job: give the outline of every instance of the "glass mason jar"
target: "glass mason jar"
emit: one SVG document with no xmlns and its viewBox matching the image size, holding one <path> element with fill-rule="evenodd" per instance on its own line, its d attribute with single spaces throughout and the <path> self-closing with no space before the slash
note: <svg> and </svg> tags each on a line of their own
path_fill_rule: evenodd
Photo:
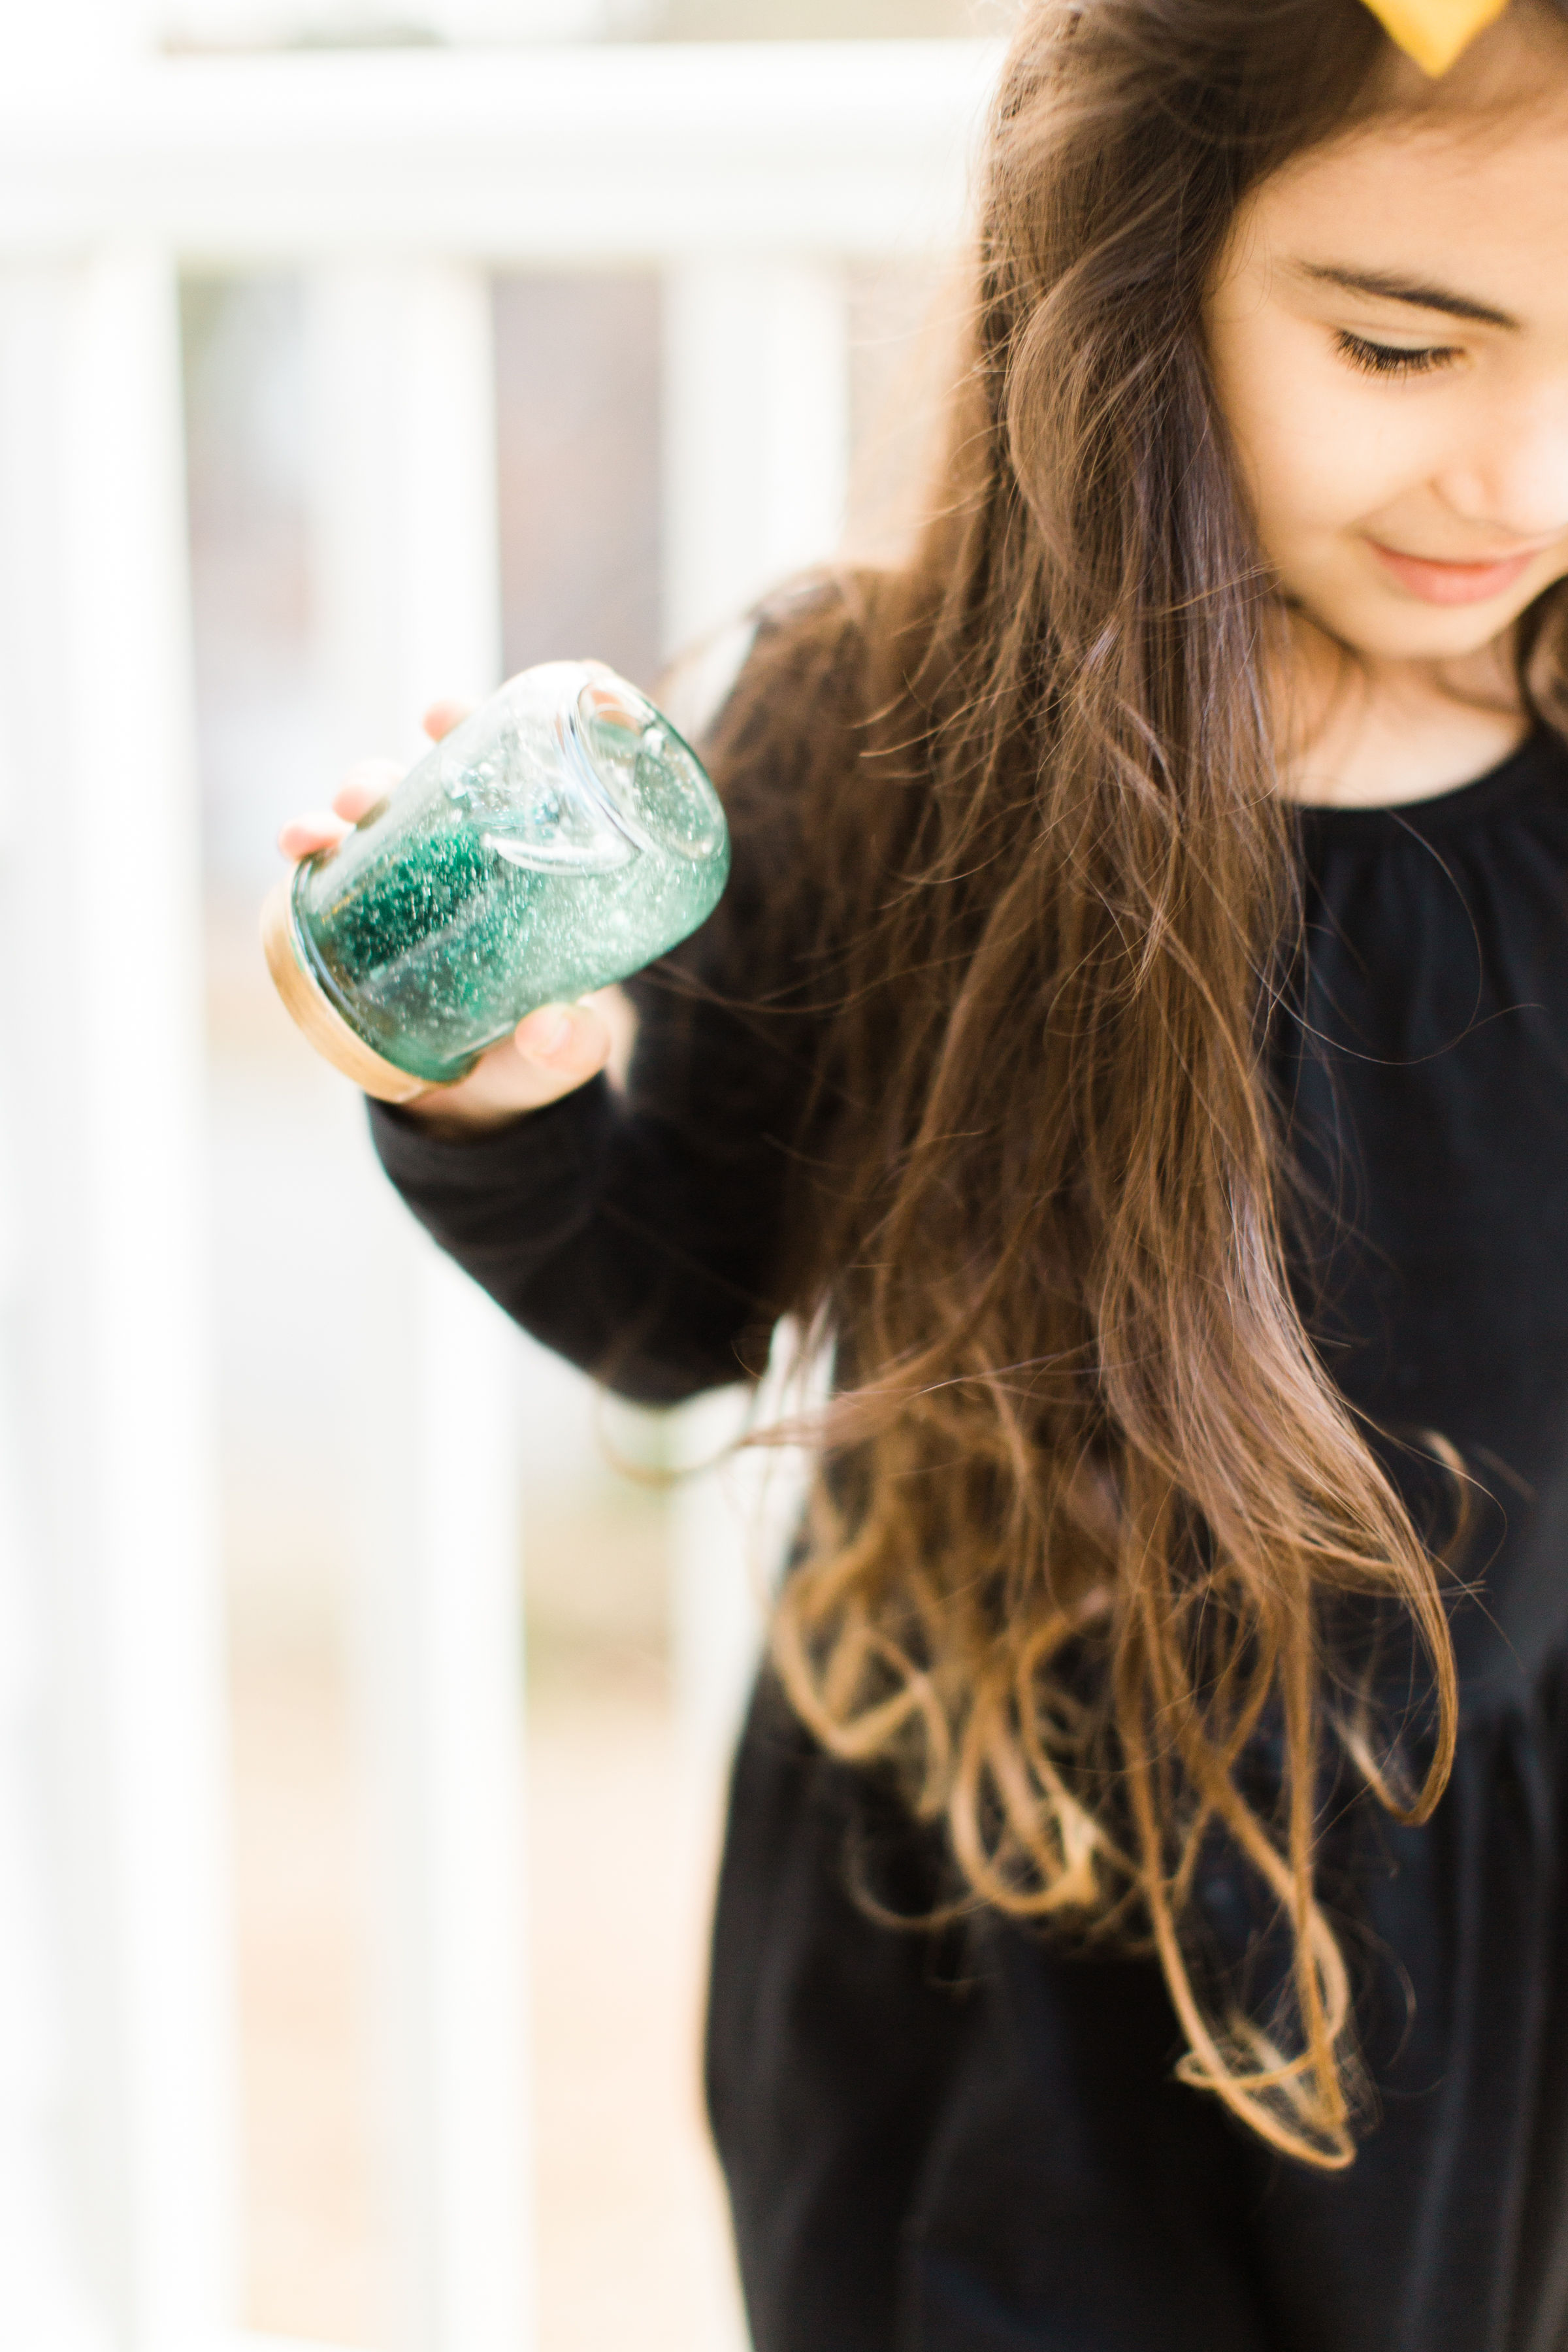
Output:
<svg viewBox="0 0 1568 2352">
<path fill-rule="evenodd" d="M 521 673 L 435 747 L 340 844 L 302 863 L 273 893 L 263 914 L 263 936 L 271 973 L 290 1012 L 314 1045 L 367 1091 L 395 1101 L 456 1080 L 535 1006 L 571 1000 L 639 970 L 693 931 L 715 907 L 729 875 L 729 842 L 721 808 L 700 762 L 672 726 L 636 688 L 599 665 L 556 662 Z"/>
</svg>

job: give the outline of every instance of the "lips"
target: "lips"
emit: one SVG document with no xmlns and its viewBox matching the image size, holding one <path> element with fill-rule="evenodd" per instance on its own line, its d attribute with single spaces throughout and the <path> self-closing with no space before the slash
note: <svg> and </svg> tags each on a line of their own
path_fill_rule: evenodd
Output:
<svg viewBox="0 0 1568 2352">
<path fill-rule="evenodd" d="M 1409 593 L 1426 603 L 1442 605 L 1459 605 L 1483 602 L 1507 593 L 1539 559 L 1542 549 L 1490 562 L 1455 562 L 1406 554 L 1369 540 L 1368 544 L 1382 567 Z"/>
</svg>

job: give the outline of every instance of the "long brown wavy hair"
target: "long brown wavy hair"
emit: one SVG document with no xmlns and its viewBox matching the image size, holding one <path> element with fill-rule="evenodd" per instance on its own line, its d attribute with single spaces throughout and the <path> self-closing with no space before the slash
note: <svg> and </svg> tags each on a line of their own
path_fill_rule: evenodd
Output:
<svg viewBox="0 0 1568 2352">
<path fill-rule="evenodd" d="M 795 811 L 808 900 L 756 911 L 811 946 L 795 969 L 825 1037 L 789 1302 L 840 1350 L 807 1546 L 778 1604 L 773 1657 L 795 1709 L 832 1754 L 895 1768 L 919 1815 L 943 1825 L 966 1899 L 1075 1935 L 1153 1948 L 1189 2047 L 1181 2068 L 1278 2148 L 1325 2168 L 1351 2161 L 1359 2096 L 1350 1973 L 1315 1874 L 1326 1785 L 1345 1764 L 1402 1820 L 1428 1815 L 1450 1769 L 1458 1701 L 1439 1566 L 1312 1348 L 1287 1274 L 1288 1173 L 1268 1079 L 1267 1037 L 1299 922 L 1289 810 L 1277 792 L 1268 676 L 1280 611 L 1239 492 L 1205 354 L 1204 300 L 1241 199 L 1267 174 L 1386 104 L 1393 52 L 1360 0 L 1038 0 L 1027 8 L 1003 73 L 984 167 L 976 296 L 932 517 L 910 562 L 805 595 L 763 636 L 719 730 L 720 773 L 760 726 L 802 779 Z M 1191 1900 L 1199 1863 L 1219 1840 L 1243 1860 L 1288 1958 L 1261 2011 L 1206 1966 Z M 1349 1596 L 1373 1596 L 1415 1633 L 1431 1689 L 1419 1738 L 1385 1735 L 1331 1640 Z M 1521 633 L 1537 676 L 1558 617 L 1546 599 Z"/>
</svg>

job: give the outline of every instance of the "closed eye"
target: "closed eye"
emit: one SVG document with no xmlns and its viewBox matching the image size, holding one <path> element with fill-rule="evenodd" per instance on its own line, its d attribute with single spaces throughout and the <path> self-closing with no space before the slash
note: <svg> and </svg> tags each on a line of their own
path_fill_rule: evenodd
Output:
<svg viewBox="0 0 1568 2352">
<path fill-rule="evenodd" d="M 1405 348 L 1382 345 L 1343 330 L 1336 331 L 1335 341 L 1340 353 L 1349 363 L 1365 373 L 1387 378 L 1431 372 L 1451 364 L 1459 354 L 1451 347 Z"/>
</svg>

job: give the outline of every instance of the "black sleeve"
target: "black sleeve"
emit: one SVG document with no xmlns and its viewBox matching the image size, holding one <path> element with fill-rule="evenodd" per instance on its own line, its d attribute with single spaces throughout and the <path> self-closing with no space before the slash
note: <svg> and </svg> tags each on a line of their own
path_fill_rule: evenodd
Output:
<svg viewBox="0 0 1568 2352">
<path fill-rule="evenodd" d="M 728 1119 L 708 1135 L 680 1113 L 709 1090 L 678 1065 L 705 1050 L 704 1023 L 682 1024 L 684 1050 L 674 1050 L 645 1010 L 632 1081 L 623 1097 L 602 1077 L 560 1102 L 473 1139 L 438 1139 L 404 1111 L 372 1104 L 373 1137 L 386 1172 L 431 1235 L 528 1331 L 620 1392 L 644 1403 L 665 1404 L 761 1370 L 772 1326 L 785 1303 L 775 1286 L 788 1153 L 779 1146 L 792 1107 L 782 1102 L 780 1120 L 742 1132 Z M 650 1062 L 671 1080 L 668 1108 L 647 1094 Z"/>
<path fill-rule="evenodd" d="M 561 1102 L 472 1139 L 437 1139 L 406 1113 L 373 1104 L 373 1136 L 386 1172 L 434 1238 L 528 1331 L 621 1393 L 644 1403 L 666 1404 L 762 1370 L 773 1324 L 791 1304 L 785 1270 L 817 1050 L 817 1020 L 805 1010 L 791 940 L 800 935 L 805 901 L 790 779 L 775 746 L 735 758 L 732 775 L 716 771 L 731 817 L 733 867 L 724 899 L 701 932 L 628 985 L 638 1014 L 637 1040 L 624 1096 L 602 1078 Z"/>
</svg>

